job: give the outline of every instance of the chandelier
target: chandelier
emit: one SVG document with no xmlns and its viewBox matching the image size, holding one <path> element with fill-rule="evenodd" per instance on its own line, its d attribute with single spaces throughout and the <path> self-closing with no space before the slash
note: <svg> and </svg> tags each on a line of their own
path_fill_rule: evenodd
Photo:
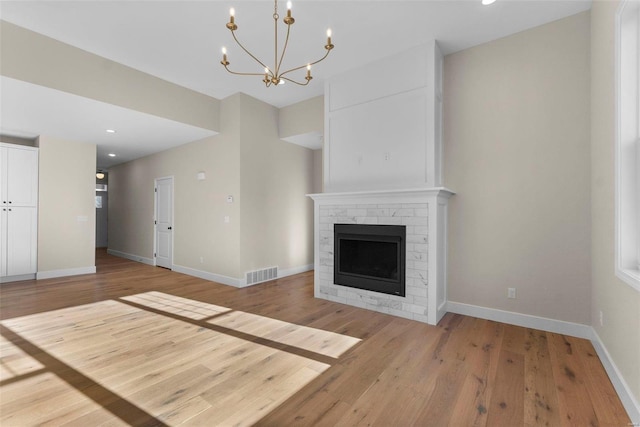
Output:
<svg viewBox="0 0 640 427">
<path fill-rule="evenodd" d="M 326 58 L 334 47 L 331 40 L 331 30 L 327 29 L 327 42 L 325 46 L 326 53 L 320 59 L 285 71 L 281 71 L 281 67 L 286 51 L 288 45 L 291 27 L 295 21 L 291 14 L 291 0 L 287 4 L 287 15 L 282 20 L 287 26 L 286 36 L 281 53 L 279 53 L 278 36 L 278 21 L 280 17 L 278 13 L 278 2 L 275 0 L 273 17 L 274 21 L 274 62 L 272 68 L 268 66 L 245 48 L 236 36 L 236 31 L 238 27 L 235 21 L 235 12 L 234 8 L 230 8 L 230 20 L 225 26 L 230 30 L 235 41 L 249 56 L 264 68 L 264 73 L 238 72 L 229 69 L 230 62 L 228 60 L 226 47 L 222 48 L 223 59 L 221 63 L 229 73 L 238 75 L 255 76 L 263 76 L 263 81 L 266 87 L 282 84 L 286 81 L 294 83 L 298 85 L 304 86 L 308 85 L 312 78 L 311 73 L 311 66 L 320 62 Z M 305 82 L 297 81 L 291 77 L 285 77 L 287 74 L 306 68 Z"/>
</svg>

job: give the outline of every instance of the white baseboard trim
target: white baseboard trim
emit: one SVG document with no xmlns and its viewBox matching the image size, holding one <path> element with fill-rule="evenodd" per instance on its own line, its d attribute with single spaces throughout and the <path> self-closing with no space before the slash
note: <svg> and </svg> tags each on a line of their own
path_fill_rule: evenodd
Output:
<svg viewBox="0 0 640 427">
<path fill-rule="evenodd" d="M 239 288 L 257 285 L 265 282 L 257 282 L 250 285 L 246 285 L 246 278 L 240 279 L 209 272 L 199 270 L 179 265 L 173 265 L 173 271 L 219 283 Z M 308 271 L 313 270 L 313 264 L 310 264 L 302 266 L 278 271 L 278 278 L 269 280 L 274 280 Z"/>
<path fill-rule="evenodd" d="M 242 287 L 241 282 L 243 280 L 235 278 L 214 273 L 199 270 L 179 265 L 173 264 L 173 271 L 207 280 L 231 286 L 238 287 Z"/>
<path fill-rule="evenodd" d="M 640 425 L 640 405 L 615 364 L 599 336 L 591 326 L 535 316 L 449 301 L 447 305 L 447 311 L 454 313 L 535 329 L 586 339 L 591 341 L 618 395 L 634 425 Z"/>
<path fill-rule="evenodd" d="M 313 270 L 314 268 L 314 264 L 307 264 L 309 265 L 305 265 L 288 269 L 279 270 L 278 277 L 279 278 L 281 278 Z"/>
<path fill-rule="evenodd" d="M 38 271 L 36 275 L 36 279 L 39 280 L 62 277 L 79 275 L 90 274 L 96 274 L 96 266 L 87 266 L 89 267 L 84 267 L 68 269 L 64 269 L 44 271 Z"/>
<path fill-rule="evenodd" d="M 595 330 L 591 327 L 592 333 L 591 341 L 607 373 L 631 420 L 634 425 L 640 425 L 640 404 L 633 394 L 610 355 L 604 344 Z"/>
<path fill-rule="evenodd" d="M 154 266 L 155 264 L 153 259 L 127 253 L 112 249 L 107 249 L 107 253 L 111 255 L 131 260 L 136 262 L 140 262 L 145 264 Z"/>
<path fill-rule="evenodd" d="M 36 279 L 36 275 L 37 274 L 34 273 L 30 274 L 21 275 L 9 276 L 4 276 L 0 277 L 0 283 L 8 283 L 18 281 L 31 280 Z"/>
<path fill-rule="evenodd" d="M 484 319 L 535 329 L 587 339 L 592 339 L 592 328 L 587 325 L 546 318 L 530 315 L 513 312 L 448 301 L 447 306 L 447 311 L 452 313 L 461 314 Z"/>
</svg>

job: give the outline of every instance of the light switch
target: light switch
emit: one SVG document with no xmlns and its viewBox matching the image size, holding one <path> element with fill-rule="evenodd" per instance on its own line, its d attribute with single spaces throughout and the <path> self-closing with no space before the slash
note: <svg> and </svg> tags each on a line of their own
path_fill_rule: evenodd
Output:
<svg viewBox="0 0 640 427">
<path fill-rule="evenodd" d="M 229 223 L 230 221 L 230 217 L 228 216 L 224 216 L 224 223 Z"/>
<path fill-rule="evenodd" d="M 227 203 L 233 203 L 233 197 L 232 195 L 228 195 L 226 199 Z"/>
</svg>

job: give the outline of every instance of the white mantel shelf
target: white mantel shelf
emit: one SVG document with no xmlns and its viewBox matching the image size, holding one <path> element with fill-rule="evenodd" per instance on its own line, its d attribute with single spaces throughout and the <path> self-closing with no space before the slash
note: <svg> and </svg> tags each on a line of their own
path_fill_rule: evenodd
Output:
<svg viewBox="0 0 640 427">
<path fill-rule="evenodd" d="M 371 191 L 340 192 L 338 193 L 322 193 L 308 194 L 307 196 L 314 200 L 326 202 L 334 200 L 336 201 L 355 200 L 361 201 L 369 199 L 373 199 L 384 198 L 388 200 L 390 198 L 395 199 L 418 198 L 428 196 L 435 196 L 449 198 L 456 193 L 444 187 L 428 187 L 429 188 L 394 189 Z"/>
</svg>

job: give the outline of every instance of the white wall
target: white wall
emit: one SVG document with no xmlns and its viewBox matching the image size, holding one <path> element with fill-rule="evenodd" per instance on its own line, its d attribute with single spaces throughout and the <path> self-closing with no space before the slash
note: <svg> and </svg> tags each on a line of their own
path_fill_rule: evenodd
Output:
<svg viewBox="0 0 640 427">
<path fill-rule="evenodd" d="M 325 191 L 330 192 L 434 187 L 441 185 L 440 160 L 440 104 L 441 56 L 434 40 L 432 43 L 403 52 L 361 68 L 356 69 L 330 79 L 325 85 L 324 182 Z M 380 84 L 380 76 L 394 75 Z"/>
<path fill-rule="evenodd" d="M 445 57 L 444 137 L 445 185 L 457 191 L 449 206 L 448 284 L 450 301 L 584 324 L 591 323 L 590 212 L 590 131 L 589 12 L 580 14 L 453 54 Z M 517 289 L 517 299 L 506 299 L 509 286 Z"/>
<path fill-rule="evenodd" d="M 47 136 L 40 136 L 38 143 L 39 149 L 39 192 L 38 215 L 38 278 L 70 275 L 95 272 L 95 188 L 96 148 L 95 144 L 67 141 Z"/>
<path fill-rule="evenodd" d="M 591 13 L 591 96 L 593 101 L 591 105 L 591 200 L 592 222 L 591 257 L 592 288 L 591 316 L 593 326 L 636 399 L 636 406 L 640 399 L 640 317 L 640 294 L 614 274 L 614 217 L 614 192 L 615 84 L 614 59 L 615 49 L 614 24 L 618 1 L 594 1 Z M 599 321 L 600 312 L 604 313 L 602 326 Z M 640 415 L 640 406 L 635 410 Z"/>
</svg>

